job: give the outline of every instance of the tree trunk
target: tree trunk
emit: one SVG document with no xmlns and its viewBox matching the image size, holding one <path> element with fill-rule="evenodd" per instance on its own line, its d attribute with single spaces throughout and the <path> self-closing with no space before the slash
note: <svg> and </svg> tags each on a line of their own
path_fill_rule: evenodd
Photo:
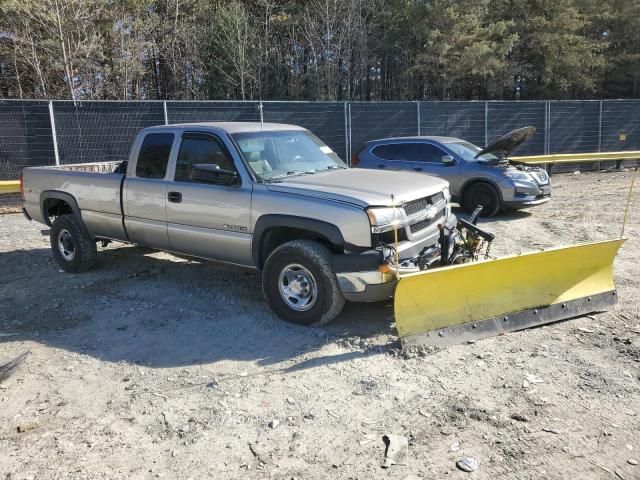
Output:
<svg viewBox="0 0 640 480">
<path fill-rule="evenodd" d="M 60 10 L 58 0 L 55 0 L 56 13 L 56 19 L 58 30 L 59 40 L 62 51 L 63 59 L 63 64 L 68 87 L 70 95 L 72 100 L 76 100 L 74 89 L 73 80 L 73 74 L 69 59 L 67 53 L 67 49 L 65 43 L 65 39 L 63 33 L 61 21 Z"/>
</svg>

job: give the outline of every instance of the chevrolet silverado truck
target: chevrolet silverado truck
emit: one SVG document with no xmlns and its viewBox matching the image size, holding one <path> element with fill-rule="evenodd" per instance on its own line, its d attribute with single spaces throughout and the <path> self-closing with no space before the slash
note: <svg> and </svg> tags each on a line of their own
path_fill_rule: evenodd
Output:
<svg viewBox="0 0 640 480">
<path fill-rule="evenodd" d="M 127 161 L 24 168 L 22 179 L 25 217 L 50 226 L 50 242 L 54 258 L 65 272 L 80 272 L 90 268 L 97 262 L 97 242 L 117 241 L 255 269 L 261 273 L 263 294 L 273 311 L 284 320 L 306 325 L 323 325 L 337 316 L 348 301 L 380 301 L 392 297 L 398 271 L 415 271 L 437 265 L 442 258 L 444 231 L 454 231 L 456 220 L 450 209 L 448 184 L 445 180 L 409 172 L 350 169 L 331 149 L 310 132 L 297 126 L 265 123 L 232 122 L 179 124 L 142 129 L 134 141 Z"/>
</svg>

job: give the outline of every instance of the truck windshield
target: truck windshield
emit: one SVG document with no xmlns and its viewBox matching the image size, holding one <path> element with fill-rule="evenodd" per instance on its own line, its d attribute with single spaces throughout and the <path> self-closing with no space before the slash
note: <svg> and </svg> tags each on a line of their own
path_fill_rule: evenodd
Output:
<svg viewBox="0 0 640 480">
<path fill-rule="evenodd" d="M 445 143 L 448 148 L 468 162 L 497 162 L 501 160 L 498 157 L 490 153 L 484 154 L 476 158 L 476 156 L 481 150 L 481 148 L 471 143 L 464 141 Z"/>
<path fill-rule="evenodd" d="M 346 164 L 326 145 L 314 135 L 307 131 L 266 131 L 264 132 L 251 132 L 232 134 L 244 158 L 257 177 L 266 181 L 280 179 L 303 174 L 311 174 L 326 170 L 347 168 Z"/>
</svg>

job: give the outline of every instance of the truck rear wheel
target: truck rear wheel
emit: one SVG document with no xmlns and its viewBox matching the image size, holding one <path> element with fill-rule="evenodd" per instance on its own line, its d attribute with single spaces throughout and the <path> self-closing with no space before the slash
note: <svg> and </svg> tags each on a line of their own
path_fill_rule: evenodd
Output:
<svg viewBox="0 0 640 480">
<path fill-rule="evenodd" d="M 50 242 L 54 258 L 60 267 L 65 271 L 71 273 L 81 272 L 89 269 L 97 262 L 97 249 L 95 240 L 91 238 L 74 214 L 66 214 L 58 217 L 54 220 L 50 232 Z"/>
<path fill-rule="evenodd" d="M 264 266 L 262 276 L 262 286 L 265 298 L 272 309 L 280 318 L 290 322 L 308 326 L 319 326 L 329 323 L 342 311 L 345 301 L 331 266 L 331 252 L 324 246 L 311 240 L 294 240 L 281 245 L 270 254 Z"/>
</svg>

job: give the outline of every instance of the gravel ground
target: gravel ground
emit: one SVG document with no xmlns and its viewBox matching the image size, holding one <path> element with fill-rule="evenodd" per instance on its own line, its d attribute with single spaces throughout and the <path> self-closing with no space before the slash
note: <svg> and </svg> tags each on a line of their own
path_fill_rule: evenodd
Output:
<svg viewBox="0 0 640 480">
<path fill-rule="evenodd" d="M 0 478 L 215 479 L 389 478 L 512 479 L 640 479 L 640 439 L 640 240 L 640 195 L 636 192 L 627 229 L 628 240 L 614 264 L 620 303 L 609 312 L 408 358 L 399 352 L 390 305 L 349 305 L 335 323 L 317 330 L 286 324 L 272 315 L 262 299 L 256 274 L 115 243 L 100 251 L 98 268 L 80 275 L 63 274 L 54 263 L 40 225 L 28 222 L 20 215 L 0 215 L 0 364 L 27 350 L 32 353 L 14 375 L 0 385 Z M 491 253 L 505 254 L 618 235 L 631 172 L 555 175 L 553 201 L 528 212 L 517 212 L 483 223 L 498 236 Z M 382 469 L 385 432 L 409 438 L 409 454 L 406 464 Z M 466 455 L 475 458 L 481 465 L 472 475 L 458 470 L 455 462 Z"/>
</svg>

